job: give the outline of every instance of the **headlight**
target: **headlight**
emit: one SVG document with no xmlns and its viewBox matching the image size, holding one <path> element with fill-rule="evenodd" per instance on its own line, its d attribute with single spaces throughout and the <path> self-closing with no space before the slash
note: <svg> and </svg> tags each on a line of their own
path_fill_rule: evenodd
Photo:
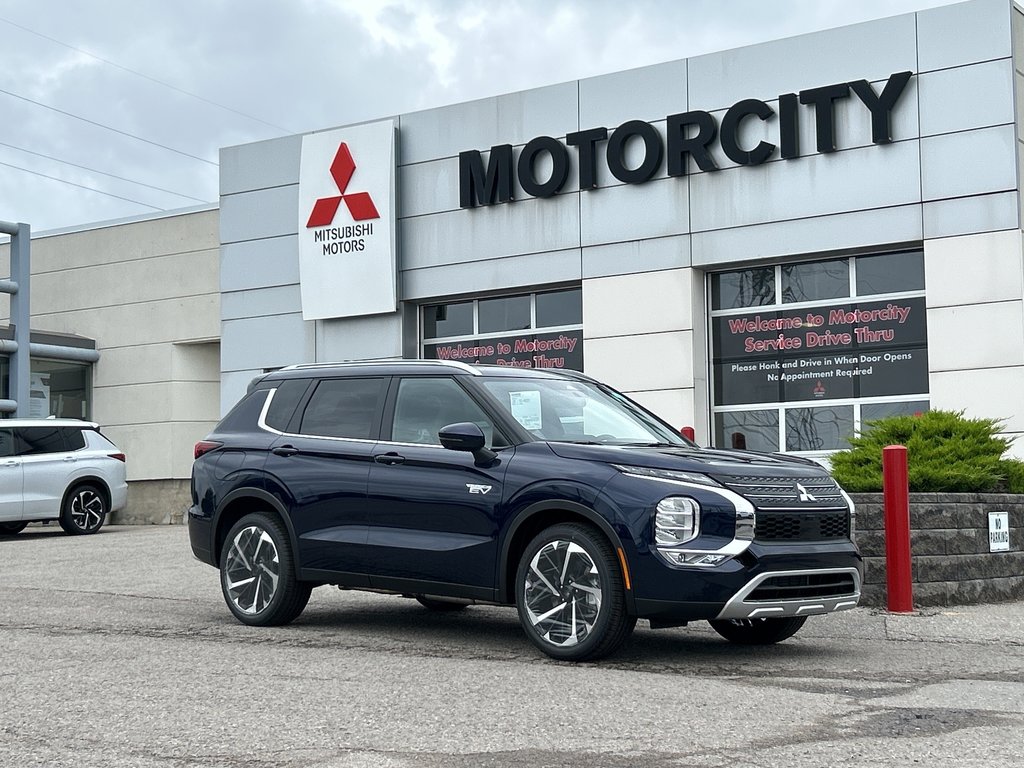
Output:
<svg viewBox="0 0 1024 768">
<path fill-rule="evenodd" d="M 846 491 L 840 488 L 840 492 L 849 507 L 849 517 L 850 525 L 849 536 L 851 540 L 855 542 L 856 526 L 856 509 L 853 501 Z"/>
<path fill-rule="evenodd" d="M 708 486 L 721 487 L 718 483 L 708 476 L 699 473 L 695 473 L 664 469 L 612 464 L 614 468 L 625 474 L 635 476 L 670 482 L 676 482 Z"/>
<path fill-rule="evenodd" d="M 658 546 L 673 546 L 683 544 L 695 538 L 698 534 L 701 508 L 697 501 L 688 497 L 667 497 L 658 503 L 655 516 L 655 541 Z"/>
</svg>

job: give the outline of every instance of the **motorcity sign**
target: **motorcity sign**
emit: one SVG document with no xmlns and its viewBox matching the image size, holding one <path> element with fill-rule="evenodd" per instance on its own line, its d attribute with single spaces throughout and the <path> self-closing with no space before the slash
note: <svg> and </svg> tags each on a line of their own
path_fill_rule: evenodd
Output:
<svg viewBox="0 0 1024 768">
<path fill-rule="evenodd" d="M 778 152 L 782 160 L 800 158 L 799 123 L 813 114 L 817 153 L 836 151 L 835 103 L 855 97 L 870 114 L 871 140 L 875 145 L 891 143 L 891 115 L 913 74 L 908 71 L 891 74 L 879 91 L 867 79 L 823 86 L 778 96 L 778 111 L 759 99 L 744 99 L 730 106 L 719 123 L 711 112 L 696 110 L 666 116 L 665 137 L 653 124 L 639 120 L 627 121 L 611 132 L 605 127 L 596 127 L 567 134 L 564 141 L 544 135 L 528 140 L 515 160 L 512 144 L 491 146 L 486 165 L 479 150 L 461 151 L 459 158 L 460 205 L 463 209 L 513 201 L 515 182 L 530 196 L 544 198 L 561 192 L 569 176 L 572 146 L 578 166 L 580 191 L 598 188 L 598 158 L 603 154 L 608 171 L 619 181 L 629 184 L 644 183 L 656 175 L 667 161 L 667 176 L 685 176 L 691 159 L 701 171 L 712 172 L 719 169 L 710 149 L 716 142 L 727 157 L 736 164 L 752 166 L 766 162 Z M 762 140 L 754 146 L 740 146 L 741 127 L 747 120 L 777 121 L 778 144 Z M 627 147 L 638 142 L 643 145 L 642 160 L 632 166 L 627 162 Z"/>
<path fill-rule="evenodd" d="M 579 330 L 549 333 L 525 332 L 521 334 L 469 341 L 425 344 L 423 355 L 424 359 L 454 360 L 469 363 L 488 364 L 519 368 L 543 368 L 583 370 L 583 333 Z"/>
<path fill-rule="evenodd" d="M 346 317 L 392 312 L 397 308 L 395 240 L 395 125 L 393 119 L 303 136 L 300 163 L 298 217 L 300 284 L 303 318 L 307 320 Z"/>
</svg>

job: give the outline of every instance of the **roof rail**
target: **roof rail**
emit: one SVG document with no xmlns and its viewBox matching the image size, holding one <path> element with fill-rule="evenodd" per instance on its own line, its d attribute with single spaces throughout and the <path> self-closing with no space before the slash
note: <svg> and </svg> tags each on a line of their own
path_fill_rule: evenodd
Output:
<svg viewBox="0 0 1024 768">
<path fill-rule="evenodd" d="M 284 367 L 278 370 L 300 370 L 326 368 L 351 367 L 363 367 L 370 366 L 414 364 L 425 365 L 439 365 L 457 368 L 473 375 L 480 375 L 479 370 L 468 364 L 458 361 L 418 359 L 403 359 L 401 360 L 352 361 L 328 362 L 296 364 Z"/>
</svg>

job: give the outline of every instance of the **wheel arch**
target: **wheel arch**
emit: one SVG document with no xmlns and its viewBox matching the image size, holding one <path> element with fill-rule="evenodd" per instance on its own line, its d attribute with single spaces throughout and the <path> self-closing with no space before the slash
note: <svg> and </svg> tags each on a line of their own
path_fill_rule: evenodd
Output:
<svg viewBox="0 0 1024 768">
<path fill-rule="evenodd" d="M 503 541 L 500 553 L 497 598 L 500 603 L 515 603 L 515 577 L 520 558 L 531 540 L 543 530 L 557 524 L 574 522 L 592 525 L 603 535 L 616 553 L 622 552 L 622 542 L 609 522 L 590 507 L 569 500 L 553 499 L 532 503 L 515 515 Z M 625 593 L 627 609 L 632 616 L 636 613 L 632 589 L 626 589 Z"/>
<path fill-rule="evenodd" d="M 286 530 L 293 555 L 293 563 L 296 575 L 300 572 L 299 552 L 296 535 L 286 509 L 280 500 L 263 489 L 248 487 L 236 489 L 228 494 L 219 504 L 215 513 L 212 528 L 212 557 L 215 566 L 219 567 L 221 551 L 226 537 L 232 526 L 248 514 L 261 511 L 269 513 L 278 518 Z"/>
<path fill-rule="evenodd" d="M 109 518 L 112 495 L 108 484 L 102 477 L 95 475 L 85 475 L 76 477 L 69 481 L 62 497 L 59 509 L 57 514 L 62 514 L 68 500 L 74 491 L 83 486 L 91 485 L 97 488 L 102 493 L 104 502 L 106 507 L 106 514 Z"/>
</svg>

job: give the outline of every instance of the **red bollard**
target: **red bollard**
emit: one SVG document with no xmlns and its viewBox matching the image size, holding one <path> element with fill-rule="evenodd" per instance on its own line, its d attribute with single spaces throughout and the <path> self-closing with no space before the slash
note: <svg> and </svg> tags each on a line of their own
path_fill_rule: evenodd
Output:
<svg viewBox="0 0 1024 768">
<path fill-rule="evenodd" d="M 680 433 L 686 438 L 692 441 L 695 441 L 695 431 L 693 427 L 689 426 L 684 426 L 680 428 Z"/>
<path fill-rule="evenodd" d="M 905 446 L 893 445 L 884 448 L 882 457 L 887 588 L 887 607 L 890 612 L 904 613 L 913 611 L 909 505 L 907 450 Z"/>
</svg>

